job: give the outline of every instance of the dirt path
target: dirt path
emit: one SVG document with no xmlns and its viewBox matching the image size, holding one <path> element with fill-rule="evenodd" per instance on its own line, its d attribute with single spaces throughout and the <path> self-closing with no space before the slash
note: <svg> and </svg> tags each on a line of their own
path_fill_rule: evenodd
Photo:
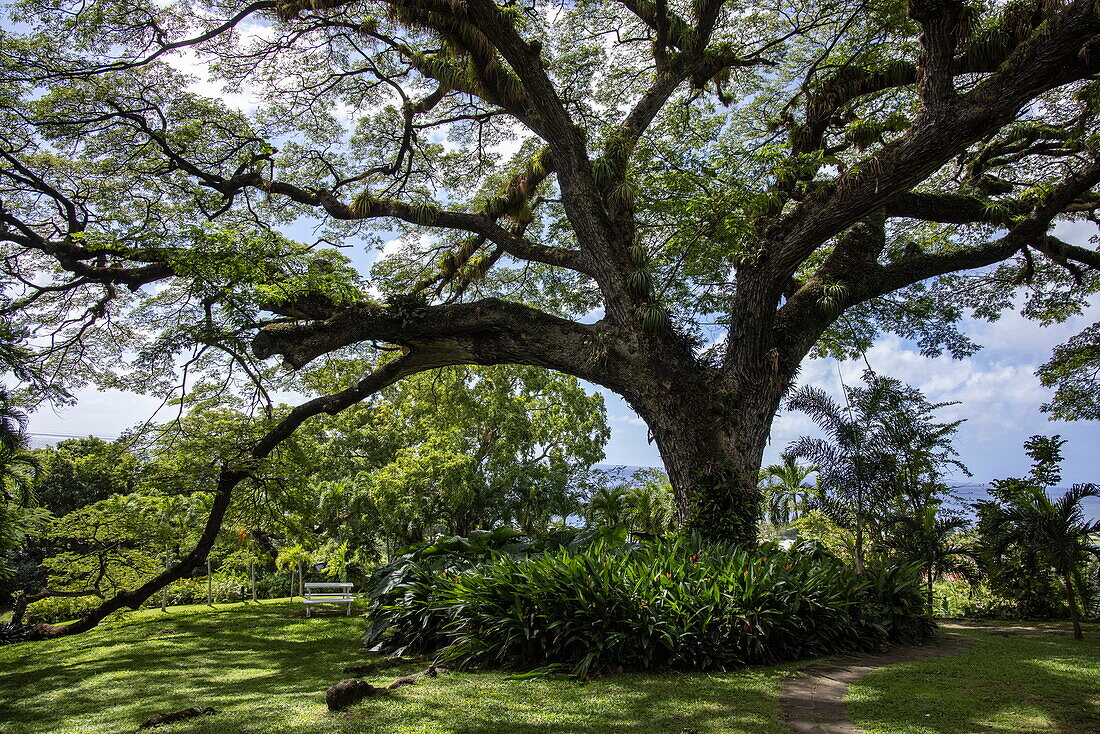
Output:
<svg viewBox="0 0 1100 734">
<path fill-rule="evenodd" d="M 781 683 L 779 705 L 787 727 L 797 734 L 859 734 L 848 713 L 844 701 L 849 684 L 880 667 L 952 654 L 961 651 L 969 644 L 960 634 L 942 631 L 927 645 L 900 647 L 881 654 L 866 654 L 841 657 L 812 665 L 786 677 Z"/>
</svg>

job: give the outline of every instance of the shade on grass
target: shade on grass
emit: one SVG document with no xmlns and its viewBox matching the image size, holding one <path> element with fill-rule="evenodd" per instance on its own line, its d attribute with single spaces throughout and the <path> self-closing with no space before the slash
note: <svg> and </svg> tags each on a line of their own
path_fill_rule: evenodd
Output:
<svg viewBox="0 0 1100 734">
<path fill-rule="evenodd" d="M 223 605 L 212 611 L 204 606 L 138 613 L 125 624 L 64 639 L 0 648 L 0 718 L 5 734 L 132 732 L 147 715 L 195 706 L 214 706 L 220 713 L 171 727 L 168 732 L 315 733 L 370 731 L 377 734 L 507 732 L 517 734 L 560 732 L 679 732 L 686 727 L 706 732 L 767 734 L 785 732 L 778 722 L 776 697 L 779 681 L 792 667 L 757 668 L 732 674 L 609 675 L 583 684 L 573 680 L 507 681 L 505 673 L 452 673 L 403 688 L 387 699 L 367 700 L 347 714 L 328 714 L 323 689 L 346 677 L 340 669 L 365 659 L 359 644 L 363 619 L 336 615 L 304 620 L 300 602 L 254 605 Z M 387 670 L 368 680 L 386 683 L 412 669 Z"/>
<path fill-rule="evenodd" d="M 1066 630 L 1018 629 L 1005 636 L 987 631 L 967 631 L 974 647 L 958 655 L 883 668 L 859 680 L 849 689 L 848 708 L 856 725 L 870 734 L 969 734 L 975 732 L 998 734 L 1051 731 L 1067 734 L 1094 734 L 1100 731 L 1100 627 L 1093 625 L 1083 641 L 1074 641 Z"/>
</svg>

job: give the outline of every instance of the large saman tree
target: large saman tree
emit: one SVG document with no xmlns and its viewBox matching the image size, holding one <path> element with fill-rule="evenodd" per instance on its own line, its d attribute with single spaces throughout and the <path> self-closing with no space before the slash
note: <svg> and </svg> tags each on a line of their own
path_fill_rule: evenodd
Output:
<svg viewBox="0 0 1100 734">
<path fill-rule="evenodd" d="M 1095 0 L 1023 0 L 1011 3 L 928 0 L 493 2 L 489 0 L 202 0 L 178 4 L 136 0 L 20 0 L 0 46 L 0 223 L 10 342 L 35 334 L 31 359 L 56 389 L 59 377 L 157 392 L 174 390 L 188 374 L 258 384 L 278 378 L 275 357 L 295 369 L 370 346 L 397 355 L 350 387 L 273 417 L 246 459 L 223 470 L 207 532 L 190 557 L 144 586 L 107 602 L 74 632 L 184 573 L 204 556 L 236 483 L 310 415 L 338 411 L 403 377 L 445 365 L 513 363 L 544 366 L 589 380 L 624 397 L 648 425 L 675 489 L 679 522 L 712 537 L 752 542 L 758 513 L 757 474 L 774 415 L 808 354 L 859 352 L 885 330 L 918 341 L 926 353 L 966 354 L 975 347 L 952 326 L 969 310 L 988 317 L 1020 302 L 1030 317 L 1064 319 L 1098 286 L 1099 253 L 1051 235 L 1059 220 L 1094 217 L 1099 206 L 1100 18 Z M 369 274 L 330 246 L 392 243 Z"/>
</svg>

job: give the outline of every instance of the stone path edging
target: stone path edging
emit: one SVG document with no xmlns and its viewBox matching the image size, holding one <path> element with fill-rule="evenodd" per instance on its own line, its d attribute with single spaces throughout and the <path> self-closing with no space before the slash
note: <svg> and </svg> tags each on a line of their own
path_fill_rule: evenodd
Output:
<svg viewBox="0 0 1100 734">
<path fill-rule="evenodd" d="M 886 665 L 915 661 L 957 653 L 968 647 L 968 641 L 959 634 L 940 632 L 932 642 L 926 645 L 901 647 L 879 654 L 865 654 L 840 657 L 806 667 L 784 678 L 780 687 L 779 704 L 786 726 L 796 734 L 860 734 L 848 714 L 844 701 L 849 684 L 869 673 Z"/>
</svg>

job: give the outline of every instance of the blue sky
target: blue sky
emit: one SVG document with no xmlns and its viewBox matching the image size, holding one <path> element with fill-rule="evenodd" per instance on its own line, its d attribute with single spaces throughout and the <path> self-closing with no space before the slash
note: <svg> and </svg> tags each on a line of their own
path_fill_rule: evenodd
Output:
<svg viewBox="0 0 1100 734">
<path fill-rule="evenodd" d="M 1084 316 L 1046 329 L 1011 313 L 994 323 L 968 322 L 968 330 L 985 348 L 973 357 L 962 360 L 924 358 L 913 346 L 893 337 L 882 341 L 867 354 L 869 363 L 877 372 L 895 377 L 923 390 L 932 402 L 960 402 L 937 413 L 944 420 L 966 419 L 958 431 L 956 445 L 962 460 L 974 474 L 973 478 L 957 477 L 957 481 L 985 483 L 992 479 L 1025 474 L 1030 464 L 1021 446 L 1033 434 L 1059 434 L 1067 439 L 1062 485 L 1087 481 L 1100 482 L 1100 423 L 1051 421 L 1038 408 L 1050 398 L 1050 391 L 1040 385 L 1033 372 L 1047 359 L 1051 348 L 1100 318 L 1100 303 L 1094 303 Z M 660 464 L 656 447 L 647 443 L 647 428 L 621 399 L 603 390 L 613 434 L 607 448 L 608 462 L 643 466 Z M 847 385 L 858 384 L 865 365 L 861 361 L 810 360 L 803 365 L 800 384 L 811 384 L 841 395 L 839 371 Z M 784 412 L 777 417 L 764 461 L 776 462 L 780 452 L 799 435 L 815 433 L 813 424 L 803 415 Z"/>
</svg>

